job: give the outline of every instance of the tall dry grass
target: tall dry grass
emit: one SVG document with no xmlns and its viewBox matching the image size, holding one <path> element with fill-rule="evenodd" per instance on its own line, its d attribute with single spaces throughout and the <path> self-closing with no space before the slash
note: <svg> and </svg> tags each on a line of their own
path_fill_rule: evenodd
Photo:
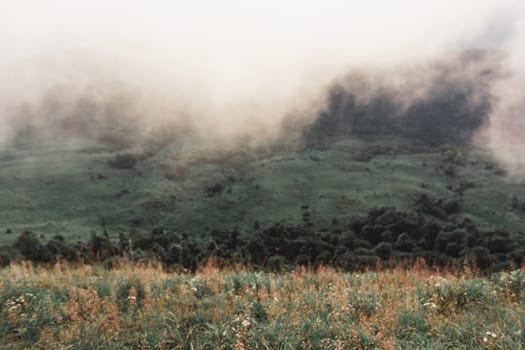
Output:
<svg viewBox="0 0 525 350">
<path fill-rule="evenodd" d="M 0 299 L 2 316 L 0 320 L 0 348 L 5 349 L 446 349 L 522 349 L 525 341 L 525 291 L 525 274 L 520 270 L 479 277 L 472 271 L 434 271 L 420 263 L 410 268 L 378 269 L 366 272 L 342 273 L 329 268 L 310 270 L 302 268 L 278 274 L 252 271 L 242 267 L 226 270 L 207 265 L 194 274 L 168 273 L 158 266 L 125 263 L 113 270 L 106 270 L 99 266 L 70 266 L 63 262 L 47 268 L 21 263 L 0 270 Z"/>
</svg>

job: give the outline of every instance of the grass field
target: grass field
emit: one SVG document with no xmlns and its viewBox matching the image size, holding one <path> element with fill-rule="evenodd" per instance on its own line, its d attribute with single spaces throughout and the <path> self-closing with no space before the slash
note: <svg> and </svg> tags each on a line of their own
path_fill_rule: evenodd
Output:
<svg viewBox="0 0 525 350">
<path fill-rule="evenodd" d="M 219 150 L 193 144 L 189 147 L 183 139 L 166 145 L 130 169 L 116 169 L 107 165 L 118 154 L 142 152 L 141 148 L 116 149 L 92 140 L 54 137 L 22 141 L 0 151 L 0 242 L 10 242 L 22 231 L 28 229 L 49 238 L 58 233 L 70 241 L 88 239 L 92 233 L 101 234 L 104 229 L 115 240 L 120 233 L 132 230 L 147 231 L 160 226 L 171 232 L 186 232 L 195 238 L 205 236 L 213 229 L 238 229 L 241 234 L 250 235 L 255 231 L 254 226 L 265 227 L 277 222 L 302 223 L 304 211 L 300 208 L 307 206 L 310 222 L 317 227 L 329 226 L 333 219 L 345 224 L 351 217 L 364 215 L 375 206 L 393 206 L 400 210 L 414 210 L 414 198 L 424 193 L 434 199 L 453 199 L 462 203 L 458 218 L 468 217 L 483 229 L 522 233 L 525 226 L 525 212 L 509 210 L 510 198 L 514 195 L 522 201 L 525 197 L 525 186 L 522 181 L 508 176 L 492 161 L 486 149 L 471 147 L 419 147 L 403 139 L 383 138 L 364 140 L 353 137 L 340 137 L 302 147 L 267 149 L 255 153 L 226 148 Z"/>
<path fill-rule="evenodd" d="M 59 264 L 45 268 L 23 263 L 0 270 L 0 302 L 3 316 L 0 320 L 0 348 L 5 349 L 522 349 L 525 344 L 525 274 L 520 269 L 482 277 L 467 269 L 463 271 L 431 270 L 421 263 L 409 268 L 383 269 L 379 267 L 372 271 L 342 273 L 326 268 L 310 271 L 302 269 L 281 274 L 254 272 L 242 268 L 219 270 L 209 264 L 194 274 L 167 272 L 158 267 L 124 263 L 117 269 L 105 270 L 98 266 L 71 266 Z"/>
<path fill-rule="evenodd" d="M 131 253 L 131 237 L 142 242 L 176 238 L 164 254 L 169 259 L 207 251 L 213 229 L 238 230 L 248 248 L 257 239 L 274 248 L 260 264 L 261 271 L 252 270 L 255 266 L 220 269 L 209 263 L 193 273 L 183 269 L 186 265 L 169 265 L 179 273 L 169 272 L 143 258 L 117 263 L 126 253 L 111 257 L 109 266 L 60 263 L 39 265 L 19 261 L 26 255 L 16 254 L 10 265 L 0 270 L 0 349 L 523 349 L 525 342 L 525 272 L 512 266 L 511 257 L 522 256 L 521 245 L 525 224 L 525 184 L 499 168 L 484 148 L 451 146 L 426 147 L 395 138 L 358 139 L 353 137 L 337 137 L 315 144 L 243 153 L 238 148 L 217 150 L 192 146 L 189 152 L 183 140 L 164 145 L 127 170 L 108 166 L 120 154 L 144 154 L 141 147 L 119 149 L 85 139 L 44 138 L 15 144 L 0 151 L 0 245 L 10 245 L 24 229 L 35 232 L 35 236 L 27 235 L 19 250 L 37 237 L 47 240 L 59 234 L 68 242 L 87 241 L 94 234 L 105 234 L 116 243 L 122 233 L 130 233 L 129 248 Z M 430 223 L 439 223 L 439 234 L 429 249 L 460 247 L 462 252 L 452 256 L 457 266 L 474 250 L 490 257 L 507 271 L 490 274 L 463 268 L 434 270 L 422 263 L 408 268 L 374 268 L 366 271 L 344 272 L 328 267 L 315 269 L 293 265 L 295 256 L 282 257 L 279 248 L 322 246 L 334 265 L 341 256 L 374 258 L 382 244 L 370 243 L 351 232 L 354 219 L 368 216 L 370 225 L 381 225 L 369 217 L 371 208 L 388 206 L 423 218 Z M 276 223 L 296 225 L 290 237 L 275 243 L 271 231 L 260 231 Z M 407 237 L 401 230 L 388 239 L 398 257 L 407 256 L 399 237 Z M 424 194 L 439 210 L 422 208 L 415 200 Z M 291 260 L 271 273 L 269 261 L 278 258 Z M 456 208 L 442 216 L 441 204 L 455 201 Z M 467 219 L 476 225 L 473 232 L 462 224 Z M 230 243 L 215 239 L 214 250 Z M 149 233 L 156 227 L 162 227 L 162 233 Z M 50 243 L 67 246 L 54 237 Z M 480 240 L 467 245 L 467 237 Z M 179 242 L 178 233 L 190 238 Z M 458 236 L 462 245 L 451 245 Z M 193 238 L 200 250 L 193 251 Z M 324 239 L 336 239 L 328 245 Z"/>
</svg>

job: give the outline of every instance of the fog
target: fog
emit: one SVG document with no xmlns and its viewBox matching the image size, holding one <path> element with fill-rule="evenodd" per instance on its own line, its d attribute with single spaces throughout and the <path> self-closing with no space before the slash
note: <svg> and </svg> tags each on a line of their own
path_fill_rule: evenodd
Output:
<svg viewBox="0 0 525 350">
<path fill-rule="evenodd" d="M 326 106 L 328 88 L 353 72 L 370 72 L 367 89 L 360 85 L 347 87 L 365 100 L 376 84 L 394 90 L 400 103 L 408 105 L 431 91 L 436 79 L 436 71 L 429 70 L 427 62 L 443 60 L 469 49 L 497 50 L 499 59 L 491 61 L 503 74 L 490 85 L 494 108 L 490 121 L 476 141 L 485 143 L 520 142 L 525 126 L 522 115 L 525 101 L 523 92 L 525 52 L 525 4 L 516 0 L 469 0 L 455 1 L 405 0 L 337 1 L 333 0 L 291 1 L 132 1 L 0 0 L 0 144 L 8 144 L 22 128 L 31 128 L 43 133 L 61 133 L 76 132 L 96 134 L 104 131 L 110 123 L 139 141 L 157 130 L 171 129 L 194 135 L 201 141 L 216 145 L 240 140 L 247 145 L 270 143 L 284 137 L 292 137 L 290 129 L 282 127 L 291 119 L 299 127 L 310 124 Z M 513 156 L 499 156 L 517 170 Z M 458 69 L 458 75 L 471 73 Z"/>
<path fill-rule="evenodd" d="M 507 54 L 503 66 L 504 78 L 495 82 L 493 89 L 495 100 L 493 111 L 489 125 L 480 133 L 479 138 L 482 142 L 489 145 L 497 159 L 505 165 L 510 174 L 525 179 L 525 162 L 524 157 L 525 147 L 525 92 L 523 88 L 525 84 L 525 18 L 522 10 L 520 19 L 513 23 L 513 33 L 503 42 L 503 49 Z"/>
</svg>

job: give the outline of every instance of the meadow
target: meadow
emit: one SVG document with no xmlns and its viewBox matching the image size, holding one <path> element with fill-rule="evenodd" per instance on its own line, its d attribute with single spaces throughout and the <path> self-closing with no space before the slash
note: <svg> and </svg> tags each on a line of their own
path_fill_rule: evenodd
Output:
<svg viewBox="0 0 525 350">
<path fill-rule="evenodd" d="M 228 269 L 218 269 L 211 263 L 201 267 L 195 273 L 166 271 L 160 265 L 123 262 L 114 269 L 108 270 L 99 265 L 69 265 L 65 263 L 39 267 L 27 262 L 10 265 L 0 271 L 0 348 L 6 349 L 522 349 L 525 343 L 525 273 L 521 269 L 484 275 L 465 266 L 462 270 L 432 269 L 420 261 L 410 267 L 384 268 L 379 265 L 374 269 L 348 273 L 322 267 L 315 270 L 303 268 L 277 273 L 254 271 L 241 266 Z"/>
<path fill-rule="evenodd" d="M 390 112 L 391 103 L 382 97 L 363 107 L 350 96 L 332 96 L 330 110 L 298 139 L 284 137 L 279 142 L 254 146 L 244 137 L 221 146 L 203 143 L 182 132 L 166 136 L 154 134 L 141 142 L 114 142 L 127 139 L 111 134 L 109 140 L 96 129 L 107 129 L 88 119 L 85 125 L 96 125 L 94 138 L 69 133 L 17 135 L 0 153 L 0 349 L 468 349 L 522 349 L 525 342 L 525 273 L 520 268 L 525 256 L 525 183 L 495 161 L 489 148 L 469 141 L 487 115 L 485 103 L 471 111 L 469 85 L 453 95 L 445 85 L 434 100 L 419 102 L 403 116 Z"/>
<path fill-rule="evenodd" d="M 344 136 L 302 146 L 262 149 L 257 152 L 241 152 L 237 146 L 219 151 L 187 142 L 181 137 L 129 169 L 116 168 L 108 165 L 120 156 L 128 154 L 144 156 L 141 146 L 119 149 L 92 140 L 69 138 L 48 138 L 25 140 L 0 152 L 0 244 L 12 243 L 23 230 L 29 230 L 48 240 L 59 233 L 69 241 L 87 241 L 93 233 L 107 233 L 111 239 L 118 240 L 120 234 L 134 230 L 145 233 L 159 227 L 198 238 L 208 238 L 211 231 L 237 229 L 245 238 L 276 223 L 296 225 L 308 222 L 316 228 L 331 227 L 334 219 L 344 225 L 356 217 L 363 217 L 374 207 L 391 206 L 403 211 L 414 211 L 442 223 L 462 220 L 466 217 L 484 230 L 500 230 L 520 234 L 525 224 L 525 186 L 520 180 L 507 175 L 491 158 L 489 152 L 481 147 L 448 145 L 431 147 L 415 145 L 409 140 L 392 137 L 383 137 L 364 139 Z M 414 201 L 423 194 L 432 201 L 457 202 L 460 209 L 447 215 L 419 208 Z M 511 200 L 514 196 L 517 203 L 512 208 Z"/>
</svg>

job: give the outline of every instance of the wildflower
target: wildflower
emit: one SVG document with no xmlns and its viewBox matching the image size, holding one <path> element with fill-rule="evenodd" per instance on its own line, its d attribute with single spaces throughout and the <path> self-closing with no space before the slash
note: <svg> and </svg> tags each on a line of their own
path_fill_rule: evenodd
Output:
<svg viewBox="0 0 525 350">
<path fill-rule="evenodd" d="M 436 304 L 432 302 L 426 302 L 428 303 L 424 303 L 423 306 L 426 307 L 437 308 Z"/>
<path fill-rule="evenodd" d="M 495 339 L 497 336 L 495 333 L 491 332 L 487 331 L 489 332 L 486 332 L 486 336 L 490 336 Z"/>
</svg>

